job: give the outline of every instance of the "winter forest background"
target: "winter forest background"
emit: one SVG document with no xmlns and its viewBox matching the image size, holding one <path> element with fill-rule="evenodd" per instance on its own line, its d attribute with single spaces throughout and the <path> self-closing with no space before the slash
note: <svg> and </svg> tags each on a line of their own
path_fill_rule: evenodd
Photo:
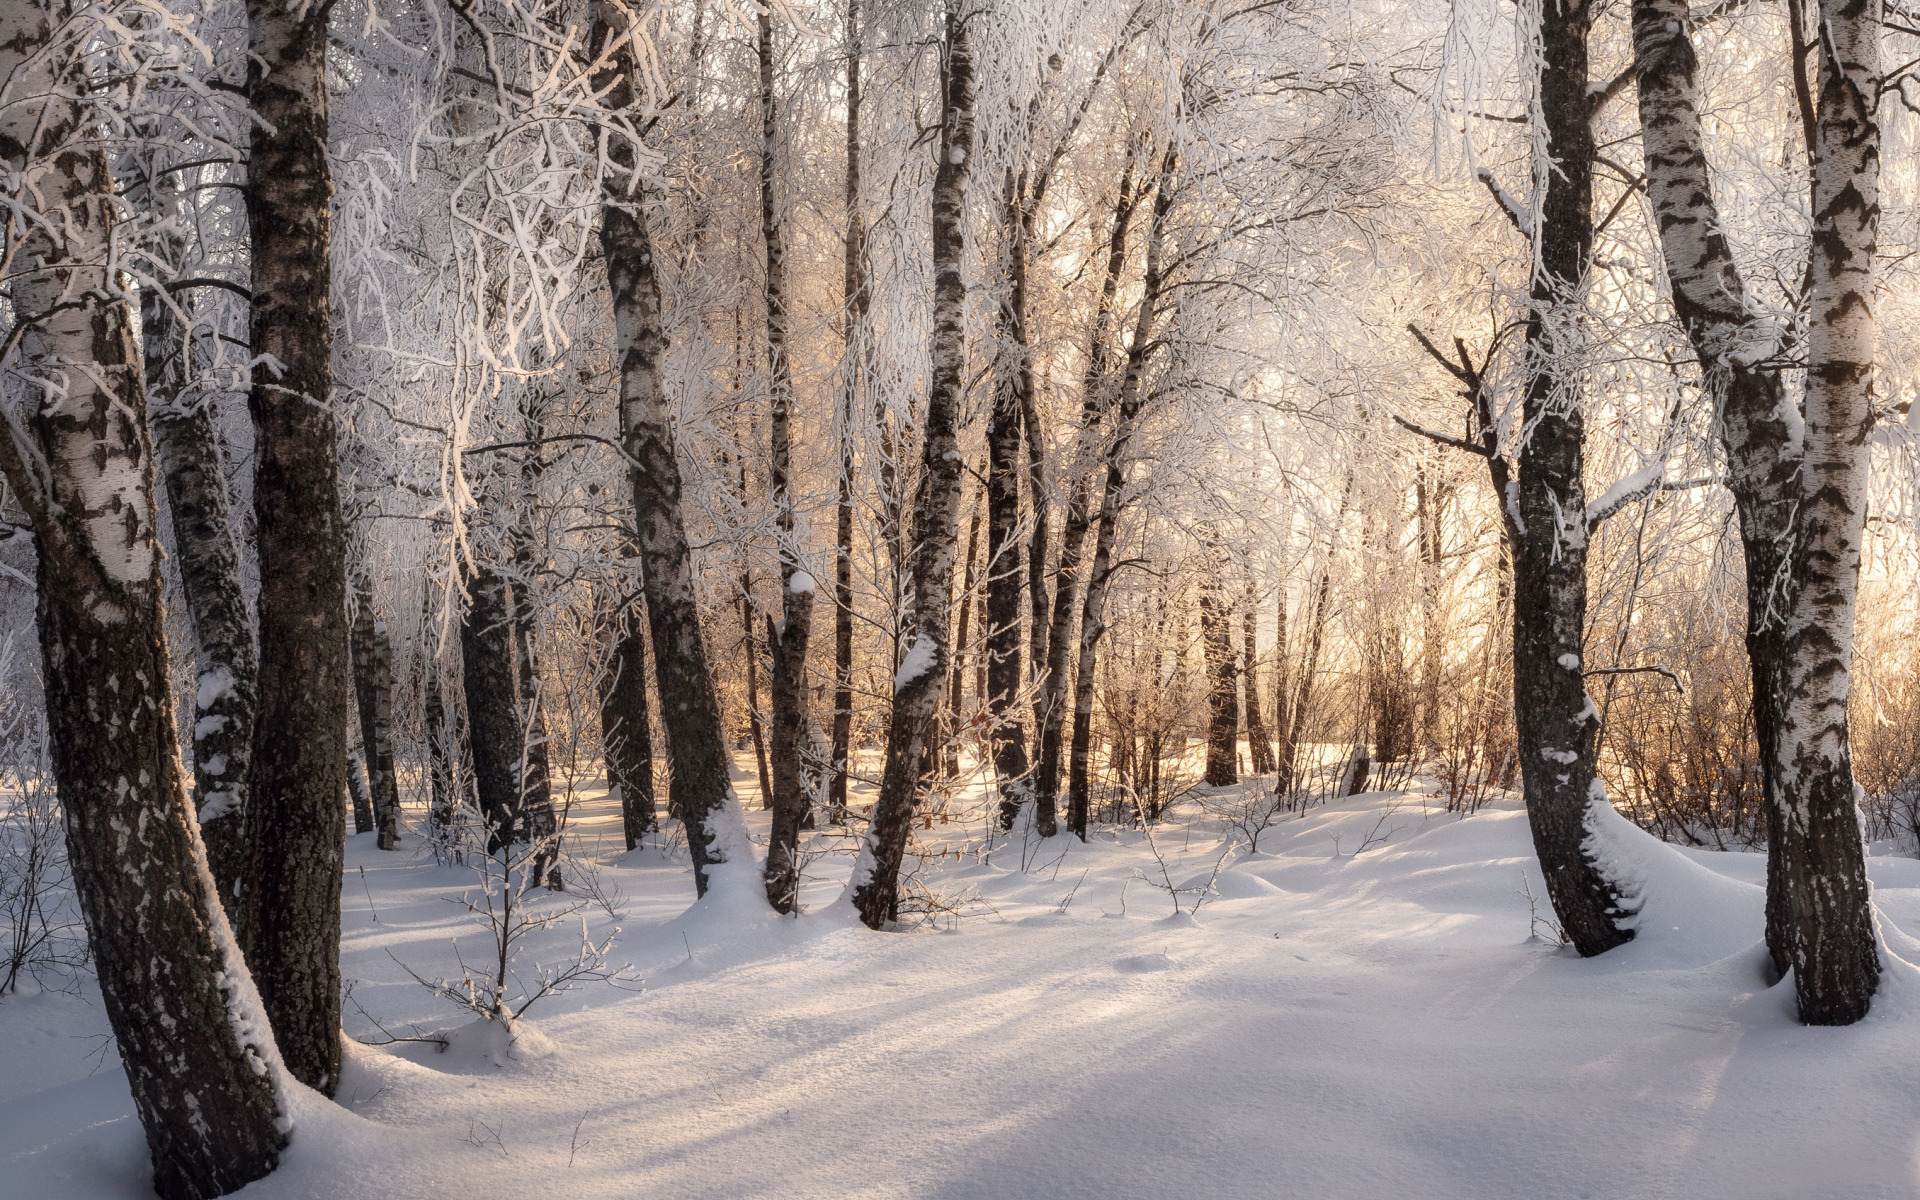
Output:
<svg viewBox="0 0 1920 1200">
<path fill-rule="evenodd" d="M 0 1149 L 30 1196 L 435 1195 L 503 1182 L 600 1195 L 1917 1196 L 1910 1036 L 1920 960 L 1919 345 L 1920 11 L 1890 0 L 767 0 L 16 0 L 0 9 L 0 888 Z"/>
</svg>

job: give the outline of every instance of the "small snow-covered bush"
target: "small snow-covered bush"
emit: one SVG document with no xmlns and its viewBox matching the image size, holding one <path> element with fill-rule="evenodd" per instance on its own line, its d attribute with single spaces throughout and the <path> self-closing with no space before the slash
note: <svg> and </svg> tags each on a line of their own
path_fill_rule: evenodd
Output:
<svg viewBox="0 0 1920 1200">
<path fill-rule="evenodd" d="M 87 960 L 88 949 L 82 924 L 75 913 L 60 810 L 48 766 L 44 720 L 37 706 L 16 706 L 0 731 L 0 913 L 6 921 L 5 941 L 0 944 L 0 995 L 15 992 L 25 977 L 43 986 L 69 987 Z M 0 672 L 13 646 L 10 637 L 0 649 Z"/>
</svg>

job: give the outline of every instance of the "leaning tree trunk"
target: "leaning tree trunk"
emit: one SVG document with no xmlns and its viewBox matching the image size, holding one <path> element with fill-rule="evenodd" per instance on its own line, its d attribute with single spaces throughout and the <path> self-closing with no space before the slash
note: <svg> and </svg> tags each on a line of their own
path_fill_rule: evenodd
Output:
<svg viewBox="0 0 1920 1200">
<path fill-rule="evenodd" d="M 610 782 L 619 792 L 626 849 L 635 849 L 656 826 L 652 736 L 648 706 L 648 656 L 640 617 L 632 611 L 634 604 L 623 604 L 605 618 L 610 622 L 611 646 L 600 676 L 600 712 L 603 754 Z"/>
<path fill-rule="evenodd" d="M 248 102 L 254 116 L 247 199 L 251 244 L 255 528 L 259 562 L 259 704 L 249 794 L 249 868 L 244 886 L 242 929 L 247 956 L 288 1067 L 296 1078 L 330 1096 L 338 1082 L 341 1051 L 339 924 L 344 835 L 342 805 L 349 699 L 344 528 L 332 405 L 329 222 L 332 193 L 325 74 L 329 6 L 250 0 Z"/>
<path fill-rule="evenodd" d="M 750 862 L 754 851 L 733 791 L 719 707 L 699 619 L 681 499 L 682 487 L 659 358 L 667 347 L 651 239 L 642 202 L 624 186 L 636 167 L 634 147 L 611 129 L 603 129 L 608 159 L 615 167 L 602 206 L 601 246 L 607 269 L 619 349 L 621 434 L 635 506 L 635 520 L 659 692 L 671 766 L 670 807 L 685 820 L 698 894 L 705 895 L 719 865 Z M 624 46 L 594 82 L 609 108 L 626 109 L 635 103 L 631 50 Z M 606 47 L 627 21 L 626 11 L 604 0 L 593 0 L 591 45 Z"/>
<path fill-rule="evenodd" d="M 1587 529 L 1583 480 L 1584 418 L 1578 392 L 1584 282 L 1593 243 L 1593 167 L 1592 98 L 1587 89 L 1590 4 L 1546 4 L 1540 8 L 1540 109 L 1554 166 L 1543 173 L 1545 193 L 1526 339 L 1529 372 L 1522 416 L 1528 433 L 1521 445 L 1508 529 L 1514 549 L 1514 704 L 1529 823 L 1552 905 L 1565 933 L 1582 956 L 1594 956 L 1631 939 L 1620 896 L 1587 849 L 1595 807 L 1608 803 L 1595 769 L 1597 719 L 1581 674 L 1586 600 Z"/>
<path fill-rule="evenodd" d="M 234 907 L 246 857 L 246 801 L 257 698 L 257 661 L 252 621 L 244 596 L 229 496 L 221 465 L 220 441 L 209 403 L 181 395 L 192 374 L 191 353 L 176 313 L 155 288 L 142 293 L 142 314 L 153 438 L 174 528 L 179 568 L 198 653 L 194 729 L 195 806 L 212 873 L 223 904 Z"/>
<path fill-rule="evenodd" d="M 1239 726 L 1235 662 L 1232 646 L 1232 609 L 1218 586 L 1202 586 L 1199 602 L 1203 651 L 1208 682 L 1207 704 L 1209 719 L 1205 782 L 1214 787 L 1230 786 L 1238 782 L 1237 737 Z"/>
<path fill-rule="evenodd" d="M 962 473 L 955 429 L 964 395 L 967 357 L 964 216 L 974 138 L 974 77 L 968 29 L 959 11 L 946 13 L 944 101 L 932 202 L 932 254 L 935 277 L 931 380 L 923 432 L 923 469 L 914 518 L 911 572 L 914 588 L 912 623 L 914 639 L 897 673 L 887 756 L 879 795 L 849 890 L 854 905 L 866 925 L 877 930 L 898 917 L 899 880 L 932 723 L 950 668 L 947 641 Z"/>
<path fill-rule="evenodd" d="M 862 82 L 861 78 L 862 34 L 859 0 L 847 0 L 846 157 L 844 200 L 846 220 L 843 272 L 843 302 L 845 326 L 845 355 L 836 431 L 840 440 L 836 527 L 834 643 L 835 683 L 831 743 L 830 820 L 837 825 L 845 822 L 852 721 L 853 607 L 852 567 L 853 543 L 854 416 L 863 378 L 864 331 L 870 298 L 866 275 L 865 230 L 860 211 Z"/>
<path fill-rule="evenodd" d="M 479 808 L 487 829 L 487 854 L 498 854 L 520 837 L 523 812 L 518 763 L 523 739 L 515 698 L 512 608 L 504 575 L 495 567 L 482 567 L 469 584 L 469 601 L 460 629 L 463 680 L 469 741 Z"/>
<path fill-rule="evenodd" d="M 1780 600 L 1784 555 L 1799 494 L 1800 451 L 1787 416 L 1796 412 L 1776 363 L 1778 335 L 1749 294 L 1722 227 L 1706 165 L 1695 52 L 1687 27 L 1687 7 L 1677 0 L 1636 0 L 1633 15 L 1640 114 L 1650 197 L 1662 243 L 1673 303 L 1700 362 L 1705 390 L 1714 402 L 1741 530 L 1747 580 L 1747 647 L 1751 671 L 1753 712 L 1769 831 L 1766 937 L 1775 972 L 1783 975 L 1792 964 L 1788 855 L 1780 844 L 1791 827 L 1780 806 L 1777 764 L 1781 755 L 1778 689 L 1784 631 Z"/>
<path fill-rule="evenodd" d="M 1819 15 L 1819 98 L 1814 163 L 1804 452 L 1792 536 L 1791 583 L 1779 676 L 1778 781 L 1785 827 L 1778 839 L 1785 854 L 1792 921 L 1791 957 L 1800 1019 L 1807 1024 L 1848 1025 L 1867 1015 L 1881 969 L 1864 857 L 1847 715 L 1857 591 L 1867 502 L 1868 440 L 1875 419 L 1872 388 L 1877 332 L 1874 310 L 1880 138 L 1878 124 L 1880 5 L 1874 0 L 1822 0 Z"/>
<path fill-rule="evenodd" d="M 774 86 L 771 8 L 762 7 L 758 16 L 758 57 L 762 130 L 760 189 L 762 228 L 766 254 L 765 291 L 770 399 L 770 488 L 779 542 L 782 619 L 776 626 L 770 619 L 772 730 L 770 761 L 772 818 L 764 878 L 769 903 L 780 913 L 797 912 L 799 881 L 798 837 L 812 809 L 801 765 L 809 729 L 808 697 L 805 678 L 815 584 L 802 561 L 796 527 L 791 476 L 791 415 L 792 391 L 787 344 L 787 302 L 784 231 L 777 202 L 775 167 L 777 113 Z"/>
<path fill-rule="evenodd" d="M 273 1171 L 287 1136 L 276 1093 L 275 1051 L 206 865 L 181 773 L 161 600 L 162 584 L 141 367 L 119 281 L 110 273 L 113 185 L 103 153 L 86 145 L 98 118 L 64 97 L 90 94 L 79 45 L 50 46 L 55 24 L 38 4 L 0 8 L 0 75 L 17 101 L 0 111 L 0 165 L 38 211 L 8 211 L 10 317 L 19 336 L 16 371 L 28 377 L 29 414 L 6 413 L 0 471 L 35 529 L 37 553 L 37 611 L 54 778 L 63 814 L 69 860 L 106 1012 L 152 1157 L 155 1191 L 165 1200 L 196 1200 L 230 1193 Z"/>
<path fill-rule="evenodd" d="M 1035 609 L 1045 626 L 1044 650 L 1035 660 L 1049 667 L 1036 667 L 1035 724 L 1038 753 L 1033 784 L 1036 829 L 1045 837 L 1056 833 L 1058 794 L 1061 772 L 1073 619 L 1079 610 L 1079 589 L 1086 539 L 1093 525 L 1092 476 L 1076 461 L 1069 493 L 1051 606 Z M 1097 438 L 1108 403 L 1109 324 L 1125 262 L 1132 217 L 1140 198 L 1135 189 L 1131 155 L 1120 182 L 1083 382 L 1081 439 L 1087 444 Z"/>
<path fill-rule="evenodd" d="M 1146 400 L 1145 372 L 1154 347 L 1153 334 L 1164 282 L 1163 266 L 1167 220 L 1173 197 L 1172 181 L 1178 166 L 1178 152 L 1170 145 L 1163 151 L 1154 186 L 1154 200 L 1145 248 L 1142 290 L 1120 385 L 1115 423 L 1104 453 L 1104 478 L 1091 568 L 1080 623 L 1080 644 L 1076 667 L 1073 737 L 1069 765 L 1069 823 L 1071 831 L 1085 841 L 1090 802 L 1091 733 L 1094 683 L 1099 641 L 1105 632 L 1105 601 L 1114 568 L 1112 560 L 1131 444 Z"/>
<path fill-rule="evenodd" d="M 371 581 L 362 577 L 356 592 L 356 606 L 350 629 L 352 662 L 370 799 L 379 850 L 399 849 L 400 829 L 399 801 L 391 735 L 392 653 L 385 623 L 377 620 L 373 611 Z"/>
</svg>

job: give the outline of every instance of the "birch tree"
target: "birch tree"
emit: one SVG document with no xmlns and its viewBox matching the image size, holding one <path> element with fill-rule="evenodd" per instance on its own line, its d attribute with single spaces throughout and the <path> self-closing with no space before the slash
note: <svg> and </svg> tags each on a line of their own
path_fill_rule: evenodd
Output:
<svg viewBox="0 0 1920 1200">
<path fill-rule="evenodd" d="M 912 640 L 896 673 L 885 768 L 871 823 L 847 890 L 853 905 L 869 928 L 879 929 L 898 917 L 899 875 L 916 802 L 917 787 L 929 754 L 928 733 L 946 685 L 950 662 L 948 630 L 962 473 L 955 429 L 966 375 L 965 212 L 974 144 L 974 69 L 968 23 L 981 13 L 946 10 L 942 46 L 941 112 L 932 203 L 934 298 L 933 364 L 922 436 L 922 477 L 913 511 L 912 560 Z"/>
<path fill-rule="evenodd" d="M 242 893 L 242 942 L 288 1068 L 299 1081 L 330 1096 L 338 1083 L 341 1051 L 339 931 L 350 676 L 346 600 L 346 531 L 341 511 L 333 400 L 330 226 L 333 185 L 328 153 L 327 6 L 290 6 L 279 0 L 251 0 L 247 100 L 257 120 L 248 159 L 253 375 L 249 405 L 255 429 L 254 516 L 261 585 L 258 608 L 260 702 L 252 756 L 248 822 L 249 866 Z"/>
<path fill-rule="evenodd" d="M 118 205 L 100 135 L 128 132 L 125 117 L 91 81 L 103 69 L 128 77 L 201 63 L 164 61 L 188 33 L 187 24 L 158 6 L 32 4 L 0 10 L 0 161 L 7 212 L 0 275 L 10 298 L 0 362 L 6 376 L 0 475 L 33 526 L 37 552 L 38 618 L 54 775 L 64 816 L 68 854 L 106 1011 L 151 1155 L 155 1191 L 166 1200 L 226 1195 L 275 1170 L 288 1128 L 274 1043 L 215 889 L 181 773 L 161 604 L 162 584 L 142 369 L 122 274 L 126 247 L 114 232 Z"/>
</svg>

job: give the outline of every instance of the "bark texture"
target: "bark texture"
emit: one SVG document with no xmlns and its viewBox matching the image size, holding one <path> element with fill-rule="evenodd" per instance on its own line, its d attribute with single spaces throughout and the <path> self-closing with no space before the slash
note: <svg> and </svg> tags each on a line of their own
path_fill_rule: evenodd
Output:
<svg viewBox="0 0 1920 1200">
<path fill-rule="evenodd" d="M 766 254 L 765 293 L 770 401 L 770 485 L 779 540 L 782 621 L 770 623 L 772 726 L 770 760 L 772 821 L 764 876 L 769 903 L 781 913 L 797 912 L 799 883 L 798 834 L 810 821 L 811 801 L 801 766 L 810 724 L 806 674 L 815 584 L 800 556 L 791 485 L 791 382 L 787 346 L 787 300 L 784 232 L 776 191 L 777 108 L 775 99 L 771 9 L 762 7 L 758 19 L 758 47 L 762 137 L 760 179 L 762 230 Z"/>
<path fill-rule="evenodd" d="M 344 837 L 342 804 L 349 703 L 344 525 L 332 409 L 329 221 L 332 195 L 325 74 L 328 6 L 289 6 L 279 0 L 248 0 L 250 32 L 247 98 L 255 116 L 247 198 L 251 235 L 252 351 L 257 357 L 249 403 L 255 430 L 254 508 L 259 564 L 260 704 L 251 766 L 248 875 L 243 891 L 243 943 L 283 1056 L 294 1077 L 330 1096 L 338 1081 L 341 1052 L 339 922 Z"/>
<path fill-rule="evenodd" d="M 1259 691 L 1258 620 L 1259 607 L 1253 583 L 1249 577 L 1243 596 L 1243 648 L 1239 671 L 1240 685 L 1243 693 L 1242 708 L 1250 751 L 1252 771 L 1256 774 L 1266 774 L 1275 771 L 1273 744 L 1266 723 Z"/>
<path fill-rule="evenodd" d="M 652 733 L 647 703 L 649 667 L 641 614 L 628 604 L 610 621 L 611 648 L 601 676 L 600 703 L 603 754 L 611 786 L 619 788 L 626 849 L 633 850 L 656 826 Z"/>
<path fill-rule="evenodd" d="M 1211 787 L 1229 786 L 1238 782 L 1237 739 L 1239 720 L 1235 657 L 1232 646 L 1232 607 L 1218 586 L 1207 586 L 1202 589 L 1199 601 L 1203 648 L 1208 684 L 1207 704 L 1209 717 L 1205 780 Z"/>
<path fill-rule="evenodd" d="M 176 312 L 150 288 L 142 297 L 150 423 L 175 535 L 178 565 L 196 644 L 197 673 L 194 729 L 194 804 L 216 886 L 224 905 L 234 908 L 246 858 L 247 791 L 257 703 L 257 660 L 252 619 L 245 600 L 218 435 L 209 405 L 184 394 L 193 365 Z"/>
<path fill-rule="evenodd" d="M 1054 594 L 1050 602 L 1045 599 L 1044 582 L 1031 571 L 1028 583 L 1041 594 L 1034 613 L 1046 635 L 1035 640 L 1041 651 L 1034 660 L 1037 761 L 1032 787 L 1036 805 L 1035 824 L 1042 836 L 1052 836 L 1057 826 L 1057 799 L 1062 765 L 1068 679 L 1065 666 L 1071 661 L 1073 622 L 1077 614 L 1086 539 L 1093 525 L 1092 478 L 1084 465 L 1076 464 L 1071 471 L 1073 480 L 1066 505 Z M 1112 396 L 1108 375 L 1111 356 L 1109 328 L 1126 259 L 1132 219 L 1140 198 L 1135 188 L 1131 155 L 1119 183 L 1083 384 L 1081 438 L 1084 445 L 1098 439 Z"/>
<path fill-rule="evenodd" d="M 507 580 L 497 568 L 483 567 L 469 584 L 469 601 L 461 626 L 463 687 L 478 806 L 488 831 L 487 853 L 497 854 L 520 838 L 523 818 L 519 764 L 522 736 L 515 698 L 512 611 Z"/>
<path fill-rule="evenodd" d="M 1819 8 L 1817 125 L 1814 159 L 1805 429 L 1798 504 L 1792 526 L 1791 586 L 1779 680 L 1778 780 L 1793 931 L 1790 951 L 1800 1020 L 1817 1025 L 1850 1025 L 1868 1013 L 1881 969 L 1866 871 L 1852 767 L 1847 714 L 1856 601 L 1867 500 L 1868 438 L 1874 422 L 1872 382 L 1877 333 L 1873 304 L 1879 206 L 1880 133 L 1877 123 L 1881 5 L 1875 0 L 1823 0 Z"/>
<path fill-rule="evenodd" d="M 866 319 L 870 298 L 866 277 L 865 227 L 860 210 L 861 185 L 862 29 L 860 0 L 847 0 L 846 130 L 844 200 L 846 222 L 843 271 L 843 304 L 845 327 L 845 352 L 836 428 L 840 440 L 836 511 L 834 650 L 835 673 L 831 743 L 830 818 L 836 825 L 845 821 L 852 720 L 853 606 L 852 568 L 854 513 L 854 423 L 864 377 L 863 362 Z"/>
<path fill-rule="evenodd" d="M 103 153 L 87 144 L 95 118 L 67 98 L 89 94 L 82 56 L 49 46 L 55 26 L 45 7 L 23 4 L 0 10 L 0 76 L 15 94 L 48 98 L 0 109 L 0 164 L 47 223 L 25 223 L 20 208 L 6 214 L 11 316 L 31 400 L 7 414 L 0 469 L 36 531 L 39 631 L 54 776 L 64 818 L 68 854 L 103 1000 L 152 1158 L 155 1190 L 165 1200 L 200 1200 L 236 1190 L 274 1170 L 286 1135 L 265 1063 L 273 1058 L 272 1039 L 234 1019 L 251 992 L 203 857 L 181 772 L 161 603 L 162 585 L 141 362 L 117 280 L 109 273 L 113 185 Z M 80 78 L 63 78 L 57 64 L 68 63 Z"/>
<path fill-rule="evenodd" d="M 896 676 L 887 754 L 880 791 L 850 891 L 853 903 L 866 925 L 877 930 L 898 917 L 899 877 L 928 746 L 928 731 L 946 685 L 950 656 L 947 642 L 962 471 L 955 432 L 966 379 L 964 221 L 974 134 L 974 70 L 968 29 L 961 13 L 949 9 L 945 23 L 942 119 L 932 200 L 932 255 L 935 274 L 931 380 L 923 436 L 923 469 L 915 513 L 910 576 L 914 587 L 912 618 L 913 641 Z"/>
<path fill-rule="evenodd" d="M 358 587 L 357 604 L 351 624 L 351 651 L 366 773 L 378 849 L 398 850 L 400 841 L 400 808 L 391 732 L 392 650 L 385 623 L 375 619 L 369 580 Z"/>
<path fill-rule="evenodd" d="M 1592 99 L 1587 90 L 1590 0 L 1540 6 L 1541 66 L 1538 87 L 1551 167 L 1542 173 L 1545 190 L 1526 341 L 1530 377 L 1523 403 L 1526 430 L 1506 511 L 1514 562 L 1514 701 L 1524 788 L 1532 835 L 1555 913 L 1568 938 L 1583 956 L 1594 956 L 1631 939 L 1617 890 L 1586 850 L 1594 806 L 1608 803 L 1595 773 L 1597 721 L 1581 672 L 1586 601 L 1587 530 L 1583 481 L 1584 423 L 1578 376 L 1583 352 L 1581 310 L 1593 239 L 1593 166 Z"/>
<path fill-rule="evenodd" d="M 1145 374 L 1155 347 L 1153 338 L 1163 287 L 1166 224 L 1173 200 L 1173 181 L 1178 168 L 1178 153 L 1171 145 L 1162 152 L 1153 190 L 1154 198 L 1146 242 L 1142 285 L 1120 385 L 1113 428 L 1103 456 L 1103 479 L 1091 566 L 1082 608 L 1076 674 L 1073 735 L 1069 766 L 1069 823 L 1071 831 L 1085 840 L 1090 800 L 1092 712 L 1098 644 L 1105 631 L 1105 604 L 1113 570 L 1113 556 L 1133 439 L 1146 401 Z"/>
<path fill-rule="evenodd" d="M 1777 975 L 1791 967 L 1791 904 L 1787 854 L 1779 851 L 1789 827 L 1780 808 L 1777 762 L 1780 754 L 1778 689 L 1784 626 L 1784 552 L 1799 491 L 1800 447 L 1787 418 L 1798 411 L 1775 362 L 1778 334 L 1751 299 L 1722 227 L 1705 156 L 1697 67 L 1684 0 L 1636 0 L 1633 11 L 1637 82 L 1648 185 L 1675 309 L 1699 359 L 1705 391 L 1714 403 L 1742 537 L 1747 590 L 1747 640 L 1754 721 L 1769 829 L 1766 940 Z"/>
<path fill-rule="evenodd" d="M 652 242 L 643 207 L 637 197 L 615 188 L 604 198 L 601 243 L 612 297 L 619 351 L 621 440 L 629 463 L 648 617 L 671 768 L 670 807 L 685 820 L 698 893 L 706 894 L 711 868 L 728 860 L 729 848 L 721 843 L 720 820 L 728 806 L 737 805 L 729 781 L 729 761 L 694 591 L 691 558 L 681 506 L 682 484 L 660 370 L 660 357 L 666 347 Z M 624 48 L 596 84 L 610 107 L 621 108 L 632 104 L 634 67 Z M 591 5 L 593 46 L 605 46 L 626 19 L 623 10 L 600 0 Z M 635 169 L 633 147 L 609 134 L 608 158 L 625 172 Z"/>
<path fill-rule="evenodd" d="M 998 313 L 999 333 L 1007 345 L 996 359 L 993 398 L 986 431 L 987 459 L 985 498 L 987 535 L 984 634 L 987 677 L 986 705 L 994 723 L 992 738 L 994 766 L 999 788 L 999 821 L 1001 829 L 1010 829 L 1020 806 L 1032 792 L 1026 735 L 1016 703 L 1021 681 L 1021 548 L 1015 536 L 1019 525 L 1019 476 L 1023 397 L 1032 387 L 1031 358 L 1026 336 L 1026 236 L 1022 225 L 1017 185 L 1011 172 L 1002 211 L 1009 237 L 1005 272 L 1007 292 Z M 1035 575 L 1030 586 L 1043 590 L 1045 581 Z"/>
</svg>

